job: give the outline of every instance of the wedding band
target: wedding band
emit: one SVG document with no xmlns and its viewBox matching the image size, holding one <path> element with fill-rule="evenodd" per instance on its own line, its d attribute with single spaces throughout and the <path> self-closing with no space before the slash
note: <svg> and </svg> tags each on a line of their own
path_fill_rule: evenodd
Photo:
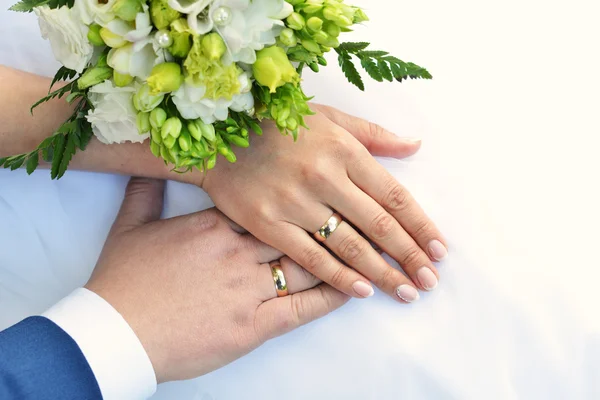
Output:
<svg viewBox="0 0 600 400">
<path fill-rule="evenodd" d="M 274 281 L 276 291 L 278 297 L 284 297 L 288 295 L 288 290 L 286 280 L 283 272 L 281 268 L 281 264 L 278 262 L 273 262 L 269 265 L 271 266 L 272 274 Z"/>
<path fill-rule="evenodd" d="M 342 217 L 338 213 L 334 213 L 328 220 L 314 235 L 315 239 L 320 242 L 325 242 L 335 231 L 343 221 Z"/>
</svg>

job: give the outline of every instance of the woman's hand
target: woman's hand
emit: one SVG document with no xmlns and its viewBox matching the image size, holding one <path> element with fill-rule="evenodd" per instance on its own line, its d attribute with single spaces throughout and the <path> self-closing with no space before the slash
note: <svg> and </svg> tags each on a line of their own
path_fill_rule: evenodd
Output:
<svg viewBox="0 0 600 400">
<path fill-rule="evenodd" d="M 284 137 L 271 125 L 265 126 L 263 139 L 253 141 L 251 148 L 237 151 L 238 162 L 234 164 L 221 163 L 204 178 L 203 186 L 219 209 L 262 241 L 284 252 L 311 273 L 344 293 L 356 297 L 368 297 L 374 293 L 369 280 L 385 292 L 401 301 L 412 302 L 419 298 L 416 288 L 432 291 L 437 285 L 438 275 L 433 263 L 445 257 L 447 253 L 442 235 L 412 197 L 371 155 L 403 157 L 418 151 L 419 144 L 401 139 L 375 125 L 325 106 L 313 105 L 318 114 L 306 120 L 311 130 L 302 132 L 296 144 L 288 137 Z M 345 220 L 324 243 L 342 262 L 337 260 L 312 237 L 334 213 L 340 213 Z M 359 232 L 400 263 L 409 278 L 388 264 Z"/>
<path fill-rule="evenodd" d="M 129 184 L 124 202 L 91 278 L 86 287 L 105 299 L 124 317 L 139 338 L 153 365 L 158 382 L 193 378 L 221 367 L 248 353 L 266 341 L 323 316 L 344 304 L 348 297 L 318 280 L 288 258 L 281 259 L 281 267 L 288 284 L 289 296 L 278 298 L 271 268 L 268 263 L 280 257 L 281 253 L 239 230 L 230 220 L 215 209 L 173 219 L 158 221 L 162 210 L 163 181 L 133 178 Z"/>
</svg>

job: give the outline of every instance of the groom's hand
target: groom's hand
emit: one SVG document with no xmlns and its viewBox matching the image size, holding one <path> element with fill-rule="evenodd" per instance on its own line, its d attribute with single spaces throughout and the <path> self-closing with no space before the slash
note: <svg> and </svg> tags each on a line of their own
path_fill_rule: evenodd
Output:
<svg viewBox="0 0 600 400">
<path fill-rule="evenodd" d="M 192 378 L 214 370 L 244 355 L 268 340 L 325 315 L 345 303 L 349 298 L 319 281 L 288 258 L 281 259 L 281 266 L 288 283 L 289 296 L 278 298 L 269 262 L 280 258 L 282 254 L 247 234 L 239 233 L 240 229 L 216 209 L 168 220 L 159 220 L 162 211 L 164 182 L 155 180 L 133 178 L 128 187 L 123 205 L 111 231 L 99 261 L 86 287 L 108 301 L 127 321 L 139 338 L 150 358 L 159 382 Z"/>
</svg>

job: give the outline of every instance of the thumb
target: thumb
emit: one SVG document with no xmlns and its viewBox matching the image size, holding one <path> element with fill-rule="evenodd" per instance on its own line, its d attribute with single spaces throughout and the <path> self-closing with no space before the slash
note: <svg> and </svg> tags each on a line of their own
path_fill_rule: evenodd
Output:
<svg viewBox="0 0 600 400">
<path fill-rule="evenodd" d="M 256 319 L 255 328 L 258 336 L 262 342 L 266 341 L 289 332 L 303 325 L 325 316 L 345 304 L 351 298 L 326 284 L 321 284 L 315 288 L 284 297 L 273 299 L 262 304 L 256 311 Z"/>
<path fill-rule="evenodd" d="M 331 107 L 316 104 L 316 108 L 331 121 L 351 133 L 358 141 L 362 143 L 373 156 L 393 157 L 398 159 L 408 157 L 413 155 L 421 148 L 421 140 L 410 138 L 403 138 L 399 137 L 376 124 L 353 116 Z"/>
<path fill-rule="evenodd" d="M 113 225 L 112 232 L 126 232 L 145 224 L 159 219 L 162 212 L 163 207 L 164 181 L 152 179 L 132 177 L 128 184 L 123 202 L 121 208 Z"/>
</svg>

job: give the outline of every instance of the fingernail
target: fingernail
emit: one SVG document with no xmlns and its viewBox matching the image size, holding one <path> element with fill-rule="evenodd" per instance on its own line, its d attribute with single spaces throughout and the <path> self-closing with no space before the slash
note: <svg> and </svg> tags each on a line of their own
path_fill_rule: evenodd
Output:
<svg viewBox="0 0 600 400">
<path fill-rule="evenodd" d="M 399 140 L 404 142 L 408 142 L 414 144 L 416 144 L 421 142 L 423 141 L 419 138 L 409 137 L 398 137 Z"/>
<path fill-rule="evenodd" d="M 432 291 L 437 287 L 438 283 L 437 277 L 435 275 L 428 267 L 421 267 L 417 273 L 417 277 L 423 288 L 428 291 Z"/>
<path fill-rule="evenodd" d="M 418 292 L 413 286 L 406 284 L 400 286 L 396 289 L 396 293 L 398 297 L 408 303 L 411 303 L 415 301 L 419 300 L 420 296 Z"/>
<path fill-rule="evenodd" d="M 428 245 L 428 249 L 430 256 L 434 259 L 438 261 L 442 261 L 443 260 L 448 256 L 448 252 L 446 248 L 440 241 L 436 240 L 432 240 Z"/>
<path fill-rule="evenodd" d="M 362 281 L 357 281 L 352 286 L 355 292 L 360 296 L 364 298 L 366 298 L 370 297 L 374 295 L 374 290 L 372 286 Z"/>
</svg>

